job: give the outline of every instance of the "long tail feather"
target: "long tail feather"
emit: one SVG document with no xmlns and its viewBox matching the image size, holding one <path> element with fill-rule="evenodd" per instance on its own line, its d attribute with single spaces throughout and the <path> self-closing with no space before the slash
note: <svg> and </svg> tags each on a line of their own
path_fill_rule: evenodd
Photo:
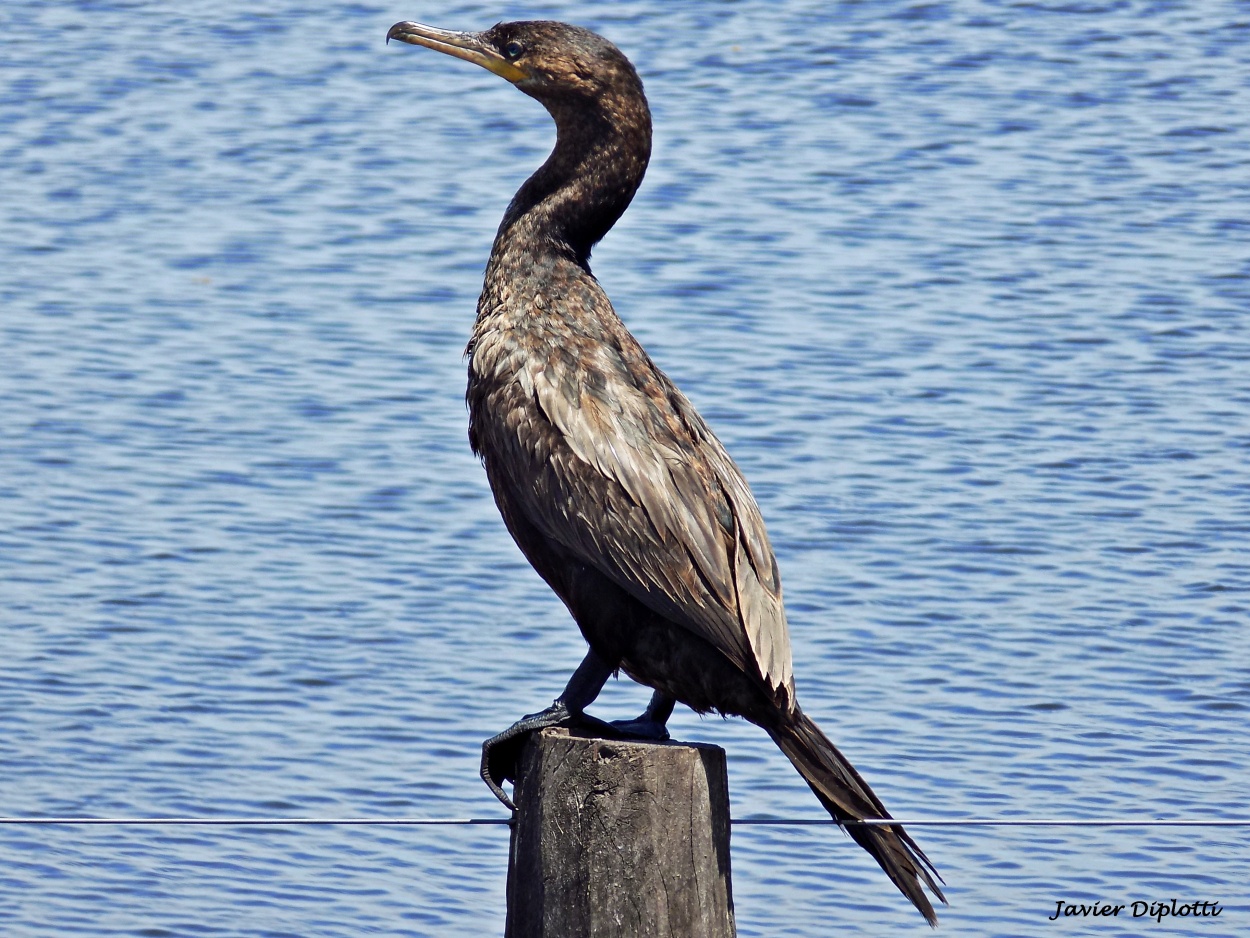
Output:
<svg viewBox="0 0 1250 938">
<path fill-rule="evenodd" d="M 774 740 L 791 761 L 835 820 L 840 822 L 891 817 L 879 799 L 851 764 L 808 717 L 797 708 L 782 724 L 767 729 Z M 852 826 L 844 828 L 878 863 L 903 894 L 910 900 L 932 926 L 937 925 L 937 915 L 924 890 L 925 885 L 943 904 L 947 901 L 937 884 L 942 878 L 923 852 L 901 826 Z"/>
</svg>

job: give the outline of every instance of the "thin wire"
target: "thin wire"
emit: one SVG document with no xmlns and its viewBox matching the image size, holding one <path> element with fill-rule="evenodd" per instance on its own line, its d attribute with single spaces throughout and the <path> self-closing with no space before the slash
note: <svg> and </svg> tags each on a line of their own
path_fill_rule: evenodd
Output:
<svg viewBox="0 0 1250 938">
<path fill-rule="evenodd" d="M 366 818 L 296 818 L 240 817 L 205 818 L 195 817 L 0 817 L 0 824 L 21 825 L 103 825 L 284 826 L 333 825 L 370 826 L 497 825 L 512 825 L 511 818 L 420 818 L 398 817 Z M 1250 818 L 1228 819 L 1119 819 L 1113 818 L 1079 819 L 1046 818 L 1040 819 L 1005 818 L 987 818 L 869 819 L 845 822 L 843 826 L 986 827 L 1250 827 Z M 795 819 L 740 818 L 730 820 L 735 826 L 827 826 L 839 823 L 831 819 Z"/>
<path fill-rule="evenodd" d="M 379 825 L 402 826 L 437 825 L 510 825 L 513 820 L 506 818 L 286 818 L 240 817 L 205 818 L 189 817 L 124 817 L 104 818 L 82 817 L 0 817 L 0 824 L 55 825 L 172 825 L 229 826 Z"/>
</svg>

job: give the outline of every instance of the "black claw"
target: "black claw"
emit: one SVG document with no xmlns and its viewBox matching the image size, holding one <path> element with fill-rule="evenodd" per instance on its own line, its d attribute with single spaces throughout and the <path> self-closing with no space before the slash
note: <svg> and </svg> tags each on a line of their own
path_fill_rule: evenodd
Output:
<svg viewBox="0 0 1250 938">
<path fill-rule="evenodd" d="M 516 807 L 512 800 L 493 776 L 488 753 L 484 750 L 480 772 L 480 776 L 491 792 L 501 803 L 511 811 L 515 812 Z"/>
<path fill-rule="evenodd" d="M 552 726 L 566 725 L 571 721 L 571 716 L 565 704 L 558 700 L 544 711 L 527 715 L 502 732 L 484 742 L 480 772 L 481 778 L 498 800 L 511 810 L 516 811 L 515 804 L 502 788 L 502 781 L 514 781 L 519 757 L 527 736 L 530 732 Z"/>
</svg>

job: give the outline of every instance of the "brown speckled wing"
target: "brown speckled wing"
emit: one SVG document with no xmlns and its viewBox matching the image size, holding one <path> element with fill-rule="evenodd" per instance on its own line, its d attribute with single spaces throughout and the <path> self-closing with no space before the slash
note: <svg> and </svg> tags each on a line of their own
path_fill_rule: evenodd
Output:
<svg viewBox="0 0 1250 938">
<path fill-rule="evenodd" d="M 784 707 L 793 699 L 790 646 L 776 565 L 759 510 L 739 470 L 686 398 L 652 363 L 598 293 L 596 321 L 608 328 L 594 335 L 563 333 L 560 344 L 531 343 L 521 355 L 516 334 L 480 332 L 473 351 L 475 372 L 515 375 L 486 406 L 492 417 L 475 427 L 478 448 L 499 453 L 501 466 L 525 467 L 513 476 L 527 487 L 511 491 L 511 508 L 582 561 L 597 568 L 651 608 L 708 640 L 747 673 L 761 677 Z"/>
</svg>

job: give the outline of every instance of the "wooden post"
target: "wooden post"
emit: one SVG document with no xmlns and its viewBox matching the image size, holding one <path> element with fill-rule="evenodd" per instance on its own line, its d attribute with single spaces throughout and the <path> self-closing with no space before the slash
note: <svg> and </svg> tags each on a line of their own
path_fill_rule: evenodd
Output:
<svg viewBox="0 0 1250 938">
<path fill-rule="evenodd" d="M 547 729 L 530 737 L 519 760 L 514 800 L 518 809 L 512 833 L 508 878 L 506 938 L 734 938 L 735 930 L 730 880 L 728 786 L 724 751 L 716 746 L 612 740 L 579 736 L 565 729 Z"/>
</svg>

